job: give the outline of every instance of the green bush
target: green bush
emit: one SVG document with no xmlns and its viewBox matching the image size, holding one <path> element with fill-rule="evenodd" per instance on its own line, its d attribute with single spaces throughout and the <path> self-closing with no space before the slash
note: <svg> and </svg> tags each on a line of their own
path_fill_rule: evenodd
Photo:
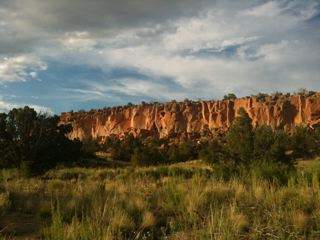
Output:
<svg viewBox="0 0 320 240">
<path fill-rule="evenodd" d="M 73 141 L 68 139 L 66 135 L 72 130 L 72 126 L 59 124 L 60 120 L 58 116 L 47 116 L 42 114 L 38 114 L 31 108 L 25 107 L 18 109 L 12 109 L 8 114 L 4 113 L 0 113 L 0 167 L 7 168 L 13 167 L 22 168 L 30 174 L 39 174 L 59 164 L 69 164 L 79 158 L 80 154 L 81 143 L 75 140 Z"/>
<path fill-rule="evenodd" d="M 273 130 L 270 126 L 262 125 L 264 126 L 257 127 L 254 131 L 254 148 L 253 161 L 258 161 L 258 162 L 262 161 L 275 162 L 283 164 L 292 166 L 294 163 L 294 158 L 292 155 L 292 140 L 290 136 L 286 132 L 282 130 Z"/>
<path fill-rule="evenodd" d="M 252 120 L 244 109 L 240 108 L 238 112 L 238 117 L 234 121 L 232 125 L 228 131 L 226 135 L 227 148 L 230 153 L 232 159 L 233 159 L 239 163 L 249 163 L 251 160 L 253 155 L 254 137 L 253 129 L 252 124 Z"/>
<path fill-rule="evenodd" d="M 142 144 L 142 139 L 140 138 L 136 138 L 131 134 L 127 134 L 121 139 L 119 139 L 118 136 L 109 136 L 106 140 L 103 146 L 101 146 L 101 149 L 105 151 L 110 152 L 112 159 L 119 161 L 124 161 L 129 162 L 131 161 L 131 157 L 134 152 L 135 147 L 136 148 L 140 148 Z"/>
<path fill-rule="evenodd" d="M 295 160 L 292 155 L 291 141 L 290 137 L 286 132 L 282 130 L 277 130 L 279 131 L 275 131 L 274 135 L 274 142 L 271 146 L 269 153 L 271 159 L 275 161 L 279 162 L 283 164 L 292 166 L 295 162 Z"/>
<path fill-rule="evenodd" d="M 237 99 L 237 97 L 234 93 L 230 93 L 226 95 L 224 95 L 223 100 L 233 100 Z"/>
<path fill-rule="evenodd" d="M 269 95 L 264 93 L 259 93 L 253 97 L 256 97 L 259 102 L 264 102 Z"/>
<path fill-rule="evenodd" d="M 151 145 L 146 145 L 139 148 L 135 148 L 133 153 L 131 156 L 131 163 L 136 166 L 140 165 L 149 165 L 156 164 L 165 163 L 165 159 L 163 155 L 159 149 L 157 145 L 155 145 L 149 144 Z"/>
<path fill-rule="evenodd" d="M 216 176 L 227 179 L 233 176 L 240 175 L 250 176 L 252 171 L 256 171 L 255 175 L 265 179 L 272 179 L 273 177 L 279 182 L 284 182 L 288 173 L 294 168 L 295 159 L 299 156 L 307 156 L 311 149 L 315 149 L 315 138 L 311 132 L 303 128 L 297 128 L 292 136 L 287 133 L 283 130 L 274 130 L 269 126 L 264 125 L 253 129 L 250 117 L 243 109 L 239 109 L 239 114 L 226 134 L 226 140 L 222 137 L 211 140 L 204 144 L 199 154 L 200 158 L 209 163 L 213 164 L 213 168 Z M 292 155 L 292 149 L 299 144 L 302 145 L 295 150 L 301 154 Z"/>
<path fill-rule="evenodd" d="M 315 154 L 319 155 L 320 153 L 320 127 L 318 127 L 313 131 L 315 131 L 314 133 L 316 148 Z"/>
<path fill-rule="evenodd" d="M 250 167 L 250 175 L 255 178 L 258 179 L 262 180 L 266 180 L 270 182 L 274 182 L 280 184 L 286 184 L 290 178 L 294 175 L 295 169 L 290 166 L 283 164 L 279 163 L 281 162 L 263 161 L 257 162 L 259 161 L 253 163 Z"/>
<path fill-rule="evenodd" d="M 203 145 L 199 153 L 200 160 L 201 159 L 208 163 L 213 164 L 222 164 L 230 159 L 226 150 L 226 148 L 220 140 L 215 139 Z"/>
<path fill-rule="evenodd" d="M 306 126 L 301 125 L 294 128 L 292 133 L 291 140 L 293 152 L 295 158 L 310 157 L 311 157 L 315 154 L 318 149 L 320 145 L 318 144 L 317 143 L 317 137 L 316 134 L 318 133 L 311 130 Z"/>
<path fill-rule="evenodd" d="M 173 144 L 168 147 L 167 152 L 167 156 L 166 158 L 168 163 L 174 163 L 186 161 L 194 159 L 198 156 L 198 150 L 195 141 L 187 140 L 185 140 L 178 144 Z"/>
<path fill-rule="evenodd" d="M 82 146 L 81 150 L 84 155 L 89 156 L 95 156 L 95 153 L 100 150 L 100 148 L 99 144 L 96 140 L 92 139 L 87 139 L 82 141 Z"/>
<path fill-rule="evenodd" d="M 275 134 L 271 127 L 266 125 L 262 125 L 262 126 L 257 127 L 254 132 L 254 144 L 253 149 L 254 147 L 253 153 L 254 151 L 253 155 L 254 159 L 260 160 L 265 159 L 270 159 L 270 150 L 275 141 Z"/>
</svg>

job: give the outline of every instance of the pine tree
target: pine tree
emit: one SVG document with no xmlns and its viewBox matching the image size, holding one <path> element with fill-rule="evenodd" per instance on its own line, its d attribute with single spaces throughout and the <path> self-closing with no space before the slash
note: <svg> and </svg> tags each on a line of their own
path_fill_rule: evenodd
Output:
<svg viewBox="0 0 320 240">
<path fill-rule="evenodd" d="M 253 129 L 252 124 L 252 120 L 244 109 L 240 108 L 238 112 L 238 115 L 234 121 L 228 132 L 226 136 L 227 142 L 227 147 L 233 160 L 239 163 L 249 163 L 252 159 L 253 155 L 254 137 Z"/>
</svg>

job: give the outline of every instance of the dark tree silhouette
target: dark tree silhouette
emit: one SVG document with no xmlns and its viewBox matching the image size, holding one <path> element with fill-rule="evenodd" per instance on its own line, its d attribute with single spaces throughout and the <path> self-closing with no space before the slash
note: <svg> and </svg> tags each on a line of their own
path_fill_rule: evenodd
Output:
<svg viewBox="0 0 320 240">
<path fill-rule="evenodd" d="M 59 116 L 48 116 L 44 114 L 38 114 L 34 109 L 27 107 L 17 109 L 12 109 L 8 114 L 4 113 L 0 113 L 0 165 L 3 167 L 24 167 L 32 174 L 39 174 L 59 164 L 67 164 L 78 158 L 80 155 L 81 142 L 77 141 L 71 141 L 66 136 L 73 128 L 69 125 L 59 125 Z"/>
<path fill-rule="evenodd" d="M 237 99 L 237 97 L 234 93 L 230 93 L 226 95 L 225 94 L 223 100 L 233 100 Z"/>
<path fill-rule="evenodd" d="M 239 162 L 244 163 L 248 163 L 252 158 L 253 152 L 254 136 L 252 124 L 252 120 L 244 109 L 240 108 L 238 112 L 238 117 L 235 119 L 226 136 L 227 142 L 227 146 L 231 156 Z"/>
</svg>

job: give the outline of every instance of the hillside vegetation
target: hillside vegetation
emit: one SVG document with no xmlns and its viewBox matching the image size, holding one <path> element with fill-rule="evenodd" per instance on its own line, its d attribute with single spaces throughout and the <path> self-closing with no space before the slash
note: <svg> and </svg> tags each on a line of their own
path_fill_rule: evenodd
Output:
<svg viewBox="0 0 320 240">
<path fill-rule="evenodd" d="M 33 109 L 26 107 L 22 109 L 14 109 L 7 114 L 0 114 L 0 236 L 4 239 L 49 239 L 53 240 L 130 239 L 288 239 L 320 239 L 320 158 L 320 128 L 311 128 L 302 125 L 288 130 L 281 128 L 273 129 L 268 126 L 252 127 L 252 121 L 244 109 L 240 110 L 230 129 L 225 133 L 214 132 L 203 135 L 177 136 L 162 139 L 146 136 L 136 138 L 129 134 L 121 138 L 110 136 L 104 143 L 93 139 L 82 142 L 68 139 L 67 135 L 71 130 L 71 126 L 58 124 L 58 118 L 35 113 Z"/>
</svg>

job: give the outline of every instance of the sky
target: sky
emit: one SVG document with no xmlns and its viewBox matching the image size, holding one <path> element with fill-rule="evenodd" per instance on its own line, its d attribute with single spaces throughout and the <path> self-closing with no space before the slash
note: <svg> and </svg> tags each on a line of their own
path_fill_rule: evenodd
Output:
<svg viewBox="0 0 320 240">
<path fill-rule="evenodd" d="M 271 93 L 276 91 L 291 92 L 301 88 L 319 91 L 320 87 L 320 0 L 288 0 L 280 1 L 244 0 L 238 1 L 224 0 L 89 0 L 0 0 L 0 112 L 27 105 L 39 111 L 57 114 L 65 111 L 98 108 L 133 103 L 190 99 L 218 99 L 227 93 L 234 93 L 238 96 L 245 96 L 262 92 Z"/>
</svg>

